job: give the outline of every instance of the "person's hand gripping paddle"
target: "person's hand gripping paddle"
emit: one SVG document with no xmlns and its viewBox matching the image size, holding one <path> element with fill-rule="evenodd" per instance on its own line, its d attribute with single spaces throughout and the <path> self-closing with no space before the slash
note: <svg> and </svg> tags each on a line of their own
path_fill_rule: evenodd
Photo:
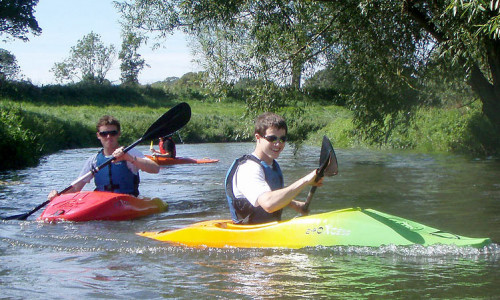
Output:
<svg viewBox="0 0 500 300">
<path fill-rule="evenodd" d="M 331 143 L 328 137 L 324 136 L 323 138 L 321 150 L 320 154 L 319 167 L 317 170 L 317 175 L 314 182 L 318 182 L 323 176 L 333 176 L 338 174 L 338 166 L 336 157 L 335 152 Z M 302 211 L 309 212 L 309 206 L 312 200 L 312 198 L 318 186 L 313 186 L 309 192 L 304 206 Z M 308 213 L 304 213 L 304 215 Z"/>
</svg>

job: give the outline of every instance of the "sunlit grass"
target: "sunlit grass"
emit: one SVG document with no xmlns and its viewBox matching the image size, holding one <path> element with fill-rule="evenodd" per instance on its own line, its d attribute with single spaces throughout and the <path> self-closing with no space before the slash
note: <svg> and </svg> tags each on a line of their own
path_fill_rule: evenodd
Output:
<svg viewBox="0 0 500 300">
<path fill-rule="evenodd" d="M 357 136 L 352 117 L 353 113 L 345 107 L 308 103 L 307 105 L 283 107 L 277 112 L 284 115 L 288 123 L 291 142 L 297 145 L 304 143 L 320 145 L 323 135 L 328 136 L 336 148 L 361 148 L 404 149 L 422 152 L 448 152 L 478 154 L 491 152 L 500 143 L 493 133 L 493 128 L 482 115 L 479 107 L 458 109 L 430 108 L 416 110 L 410 123 L 402 123 L 394 128 L 383 145 L 373 145 Z M 98 147 L 99 143 L 95 136 L 95 124 L 102 115 L 113 115 L 122 122 L 122 144 L 129 144 L 141 137 L 153 122 L 177 103 L 171 100 L 165 101 L 154 100 L 154 105 L 146 101 L 144 105 L 136 105 L 129 101 L 123 105 L 115 104 L 106 105 L 90 104 L 81 105 L 57 104 L 50 101 L 13 101 L 9 99 L 0 99 L 1 118 L 0 137 L 4 139 L 0 147 L 3 153 L 11 153 L 12 161 L 17 161 L 16 167 L 36 164 L 40 156 L 60 150 L 84 147 Z M 193 110 L 190 122 L 178 132 L 183 141 L 187 143 L 220 142 L 244 142 L 253 140 L 253 116 L 247 113 L 244 102 L 206 101 L 192 100 L 188 102 Z"/>
</svg>

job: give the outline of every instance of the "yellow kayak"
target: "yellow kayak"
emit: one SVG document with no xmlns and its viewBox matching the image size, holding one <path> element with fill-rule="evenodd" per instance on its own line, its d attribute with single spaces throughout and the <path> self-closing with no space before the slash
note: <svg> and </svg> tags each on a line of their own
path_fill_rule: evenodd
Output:
<svg viewBox="0 0 500 300">
<path fill-rule="evenodd" d="M 384 245 L 412 245 L 417 244 L 426 246 L 440 244 L 462 246 L 482 247 L 491 243 L 490 238 L 469 238 L 446 232 L 409 220 L 380 212 L 372 209 L 351 208 L 324 213 L 300 217 L 289 220 L 255 225 L 236 225 L 230 220 L 216 220 L 200 222 L 181 229 L 156 232 L 143 232 L 138 235 L 173 244 L 194 247 L 213 247 L 217 248 L 230 247 L 253 248 L 297 248 L 323 246 L 361 246 L 378 247 Z"/>
</svg>

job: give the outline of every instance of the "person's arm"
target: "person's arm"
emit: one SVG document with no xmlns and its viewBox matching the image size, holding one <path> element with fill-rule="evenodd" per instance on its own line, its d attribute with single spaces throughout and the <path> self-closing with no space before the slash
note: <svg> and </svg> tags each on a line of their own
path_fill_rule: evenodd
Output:
<svg viewBox="0 0 500 300">
<path fill-rule="evenodd" d="M 128 152 L 126 153 L 123 152 L 124 147 L 120 147 L 113 152 L 113 156 L 117 159 L 115 160 L 118 161 L 124 160 L 129 162 L 139 169 L 146 172 L 151 173 L 159 173 L 161 167 L 155 162 L 150 159 L 143 157 L 141 157 L 133 152 L 131 153 Z"/>
<path fill-rule="evenodd" d="M 150 159 L 141 157 L 128 155 L 130 158 L 129 162 L 130 162 L 141 170 L 146 172 L 149 173 L 159 173 L 160 169 L 160 166 L 155 162 Z"/>
<path fill-rule="evenodd" d="M 150 150 L 153 155 L 162 155 L 161 151 L 159 151 L 155 149 L 154 149 L 151 145 Z"/>
<path fill-rule="evenodd" d="M 292 200 L 288 206 L 295 210 L 297 212 L 303 215 L 308 213 L 308 210 L 304 210 L 304 205 L 305 207 L 306 202 L 299 201 L 295 200 Z"/>
<path fill-rule="evenodd" d="M 271 213 L 281 209 L 288 205 L 293 208 L 299 212 L 301 212 L 304 203 L 293 200 L 307 185 L 321 186 L 323 181 L 322 179 L 315 183 L 316 173 L 316 169 L 305 176 L 296 181 L 290 185 L 284 188 L 264 193 L 258 197 L 257 202 L 266 212 Z"/>
</svg>

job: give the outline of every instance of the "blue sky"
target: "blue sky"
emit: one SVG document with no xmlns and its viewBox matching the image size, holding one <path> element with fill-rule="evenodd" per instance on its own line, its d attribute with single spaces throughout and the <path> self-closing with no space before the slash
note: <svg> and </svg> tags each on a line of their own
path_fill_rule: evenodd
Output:
<svg viewBox="0 0 500 300">
<path fill-rule="evenodd" d="M 0 42 L 0 48 L 4 48 L 14 54 L 24 76 L 35 84 L 47 84 L 56 83 L 53 75 L 50 70 L 56 62 L 61 62 L 69 56 L 70 48 L 76 44 L 85 35 L 92 31 L 100 35 L 103 42 L 106 46 L 113 44 L 118 52 L 121 46 L 120 26 L 118 22 L 119 16 L 111 1 L 105 0 L 40 0 L 35 9 L 35 16 L 42 30 L 42 34 L 38 36 L 29 35 L 30 42 L 14 41 Z M 140 83 L 144 84 L 156 82 L 172 76 L 180 77 L 186 73 L 199 71 L 200 69 L 197 65 L 191 62 L 193 58 L 184 36 L 179 33 L 167 38 L 160 49 L 152 50 L 150 46 L 141 47 L 140 53 L 150 67 L 143 70 L 139 76 Z M 120 72 L 118 59 L 112 69 L 108 74 L 107 78 L 115 83 L 119 83 Z"/>
</svg>

